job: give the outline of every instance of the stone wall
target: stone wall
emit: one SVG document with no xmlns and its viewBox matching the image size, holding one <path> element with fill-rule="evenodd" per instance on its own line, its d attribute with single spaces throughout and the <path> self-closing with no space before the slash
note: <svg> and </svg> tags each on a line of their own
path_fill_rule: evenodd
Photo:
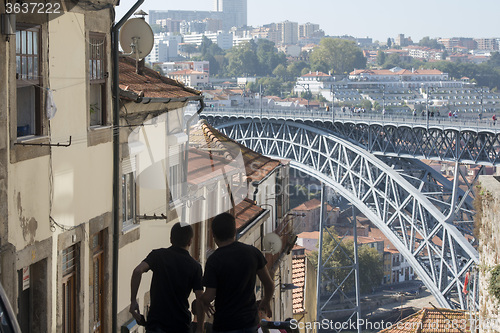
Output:
<svg viewBox="0 0 500 333">
<path fill-rule="evenodd" d="M 479 176 L 479 183 L 476 187 L 476 199 L 474 205 L 477 213 L 475 217 L 475 236 L 479 238 L 479 253 L 480 257 L 479 272 L 479 321 L 481 325 L 480 332 L 496 332 L 500 331 L 500 300 L 493 296 L 489 290 L 491 274 L 491 270 L 498 265 L 500 265 L 500 177 L 496 176 Z"/>
</svg>

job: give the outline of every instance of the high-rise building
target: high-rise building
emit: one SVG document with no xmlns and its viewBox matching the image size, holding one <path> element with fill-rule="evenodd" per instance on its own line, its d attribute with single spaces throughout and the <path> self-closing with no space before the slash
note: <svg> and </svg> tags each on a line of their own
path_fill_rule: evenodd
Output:
<svg viewBox="0 0 500 333">
<path fill-rule="evenodd" d="M 220 12 L 224 12 L 224 30 L 228 30 L 233 27 L 237 27 L 238 28 L 247 25 L 247 0 L 214 0 L 214 11 Z"/>
<path fill-rule="evenodd" d="M 311 23 L 307 22 L 309 23 L 302 24 L 298 26 L 299 32 L 299 38 L 307 38 L 312 37 L 315 32 L 319 31 L 319 24 L 315 24 Z"/>
<path fill-rule="evenodd" d="M 282 32 L 281 33 L 281 43 L 285 45 L 290 44 L 296 44 L 298 40 L 298 23 L 296 22 L 284 21 L 285 22 L 278 23 L 277 26 L 277 30 Z"/>
</svg>

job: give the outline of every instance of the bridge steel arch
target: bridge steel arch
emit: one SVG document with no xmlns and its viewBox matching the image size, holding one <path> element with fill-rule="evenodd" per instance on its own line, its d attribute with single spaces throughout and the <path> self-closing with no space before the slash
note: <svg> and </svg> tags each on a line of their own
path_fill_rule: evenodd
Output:
<svg viewBox="0 0 500 333">
<path fill-rule="evenodd" d="M 328 131 L 315 127 L 313 122 L 288 121 L 269 119 L 260 121 L 248 118 L 208 117 L 209 122 L 224 134 L 249 148 L 271 157 L 290 159 L 292 166 L 320 180 L 334 189 L 351 202 L 384 233 L 410 264 L 443 308 L 467 308 L 467 303 L 462 294 L 464 275 L 478 260 L 478 253 L 447 216 L 452 215 L 432 203 L 429 198 L 394 169 L 372 154 L 355 144 Z"/>
</svg>

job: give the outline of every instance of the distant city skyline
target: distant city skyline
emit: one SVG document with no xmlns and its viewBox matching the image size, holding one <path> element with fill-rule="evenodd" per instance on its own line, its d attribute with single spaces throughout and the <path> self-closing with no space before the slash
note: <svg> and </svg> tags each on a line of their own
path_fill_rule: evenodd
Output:
<svg viewBox="0 0 500 333">
<path fill-rule="evenodd" d="M 286 2 L 279 0 L 248 0 L 248 25 L 256 27 L 264 24 L 281 22 L 287 20 L 297 22 L 301 24 L 308 22 L 319 24 L 327 36 L 348 35 L 360 38 L 370 37 L 375 41 L 385 42 L 388 37 L 394 38 L 401 33 L 417 42 L 425 36 L 433 38 L 442 37 L 468 37 L 483 38 L 500 37 L 500 21 L 498 17 L 500 10 L 500 1 L 482 0 L 471 1 L 467 0 L 422 0 L 412 3 L 408 2 L 403 6 L 401 1 L 393 0 L 372 1 L 368 0 L 345 1 L 333 0 L 312 0 L 308 1 L 290 0 Z M 210 11 L 214 9 L 212 0 L 186 0 L 177 2 L 160 0 L 146 0 L 141 7 L 144 11 L 155 10 L 191 10 Z M 121 18 L 136 1 L 132 0 L 121 0 L 117 10 L 117 19 Z"/>
</svg>

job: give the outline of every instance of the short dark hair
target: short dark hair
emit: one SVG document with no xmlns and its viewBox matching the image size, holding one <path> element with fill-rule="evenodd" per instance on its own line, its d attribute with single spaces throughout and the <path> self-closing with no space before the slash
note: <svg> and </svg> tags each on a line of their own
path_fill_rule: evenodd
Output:
<svg viewBox="0 0 500 333">
<path fill-rule="evenodd" d="M 218 215 L 213 219 L 211 228 L 214 236 L 216 238 L 220 241 L 225 241 L 231 239 L 235 236 L 236 232 L 236 225 L 234 216 L 226 212 Z"/>
<path fill-rule="evenodd" d="M 178 223 L 175 223 L 171 230 L 171 234 L 170 239 L 173 246 L 180 247 L 185 247 L 188 245 L 194 234 L 191 225 L 184 223 L 176 222 Z"/>
</svg>

